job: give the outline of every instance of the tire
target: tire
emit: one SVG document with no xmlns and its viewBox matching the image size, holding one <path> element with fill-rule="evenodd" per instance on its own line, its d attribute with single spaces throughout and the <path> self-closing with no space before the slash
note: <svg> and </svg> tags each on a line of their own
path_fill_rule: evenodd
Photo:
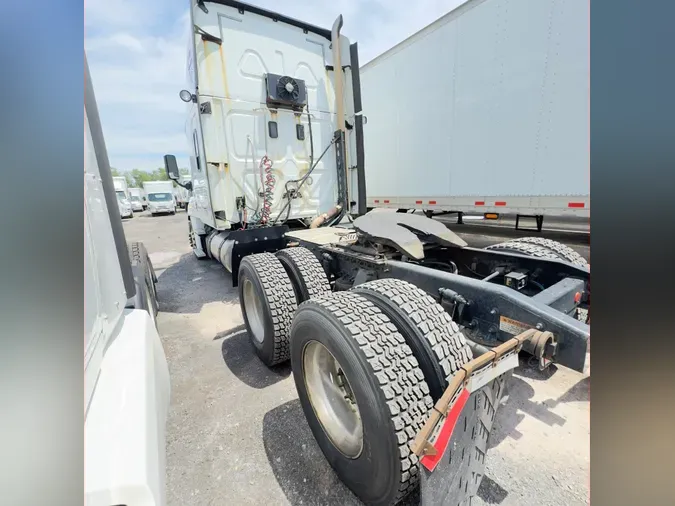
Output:
<svg viewBox="0 0 675 506">
<path fill-rule="evenodd" d="M 486 247 L 484 249 L 518 254 L 526 256 L 531 256 L 545 259 L 564 260 L 559 254 L 549 249 L 538 245 L 519 242 L 505 242 Z"/>
<path fill-rule="evenodd" d="M 153 217 L 156 217 L 157 215 L 157 213 L 151 213 L 152 218 Z"/>
<path fill-rule="evenodd" d="M 195 255 L 199 260 L 203 260 L 209 258 L 209 253 L 207 252 L 206 237 L 205 235 L 199 235 L 193 232 L 193 228 L 190 220 L 188 215 L 188 237 L 189 243 Z M 201 246 L 202 251 L 205 253 L 205 257 L 199 257 L 196 253 L 196 245 L 195 241 L 199 241 Z"/>
<path fill-rule="evenodd" d="M 559 242 L 548 239 L 537 237 L 522 237 L 508 242 L 517 242 L 537 245 L 548 249 L 554 252 L 562 259 L 568 262 L 584 267 L 588 267 L 588 262 L 581 255 L 571 248 Z"/>
<path fill-rule="evenodd" d="M 302 247 L 294 247 L 278 251 L 276 255 L 286 271 L 292 283 L 298 304 L 310 299 L 328 294 L 331 292 L 329 283 L 325 272 L 318 259 L 309 249 Z"/>
<path fill-rule="evenodd" d="M 127 246 L 136 288 L 136 292 L 133 305 L 135 309 L 147 310 L 156 327 L 156 316 L 158 312 L 158 306 L 156 294 L 154 269 L 151 262 L 145 246 L 139 242 L 133 242 Z"/>
<path fill-rule="evenodd" d="M 418 362 L 429 388 L 432 399 L 435 403 L 440 398 L 447 387 L 450 379 L 461 366 L 473 359 L 473 354 L 458 326 L 441 306 L 428 294 L 411 283 L 395 279 L 381 279 L 356 286 L 352 290 L 373 302 L 393 323 L 406 340 Z"/>
<path fill-rule="evenodd" d="M 320 448 L 338 476 L 352 492 L 366 504 L 381 506 L 394 504 L 416 488 L 419 478 L 419 462 L 409 447 L 423 425 L 433 404 L 423 375 L 411 350 L 389 319 L 369 300 L 354 292 L 340 292 L 323 297 L 309 300 L 300 305 L 294 319 L 291 331 L 291 366 L 300 401 L 309 425 Z M 311 360 L 314 350 L 324 348 L 339 364 L 357 406 L 362 428 L 361 451 L 351 453 L 337 447 L 317 415 L 310 398 L 310 391 L 317 393 L 315 377 L 311 364 L 320 364 L 325 362 Z M 313 394 L 316 403 L 321 396 Z"/>
<path fill-rule="evenodd" d="M 289 333 L 293 316 L 297 307 L 293 286 L 280 261 L 270 252 L 245 256 L 242 260 L 238 272 L 239 295 L 241 308 L 249 338 L 259 358 L 269 367 L 286 361 L 289 357 Z"/>
</svg>

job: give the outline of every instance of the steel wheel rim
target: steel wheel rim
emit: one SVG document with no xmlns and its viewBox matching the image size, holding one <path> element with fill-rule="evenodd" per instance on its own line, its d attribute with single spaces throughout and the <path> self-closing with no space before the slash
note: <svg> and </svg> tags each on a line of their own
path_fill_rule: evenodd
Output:
<svg viewBox="0 0 675 506">
<path fill-rule="evenodd" d="M 307 343 L 303 351 L 303 372 L 307 393 L 314 412 L 324 431 L 336 448 L 344 455 L 349 458 L 355 459 L 361 454 L 363 447 L 363 426 L 359 409 L 352 389 L 342 367 L 332 354 L 323 344 L 313 340 Z"/>
<path fill-rule="evenodd" d="M 263 307 L 262 303 L 255 290 L 253 283 L 249 278 L 245 278 L 243 289 L 244 303 L 246 310 L 246 314 L 252 335 L 253 339 L 258 343 L 262 345 L 264 333 Z"/>
</svg>

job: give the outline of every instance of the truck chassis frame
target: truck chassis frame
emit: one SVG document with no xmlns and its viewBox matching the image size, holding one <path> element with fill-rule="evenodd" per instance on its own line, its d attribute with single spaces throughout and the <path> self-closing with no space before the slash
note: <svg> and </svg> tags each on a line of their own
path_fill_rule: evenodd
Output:
<svg viewBox="0 0 675 506">
<path fill-rule="evenodd" d="M 319 259 L 336 291 L 344 290 L 375 279 L 394 278 L 409 282 L 426 292 L 442 305 L 457 324 L 461 326 L 474 351 L 485 351 L 500 344 L 529 329 L 551 332 L 555 337 L 555 342 L 537 351 L 541 360 L 554 361 L 572 369 L 583 372 L 590 333 L 590 326 L 576 318 L 578 308 L 587 309 L 590 305 L 590 269 L 563 261 L 462 246 L 463 241 L 449 232 L 458 245 L 440 245 L 427 235 L 424 247 L 424 258 L 412 259 L 401 252 L 378 241 L 378 237 L 365 241 L 353 230 L 334 228 L 336 240 L 325 244 L 325 231 L 313 235 L 311 230 L 286 233 L 287 245 L 305 247 L 311 250 Z M 496 282 L 511 272 L 527 272 L 537 287 L 530 285 L 517 290 Z M 386 230 L 393 222 L 404 221 L 407 215 L 396 213 L 378 213 L 382 229 Z M 524 352 L 536 352 L 526 342 Z M 322 244 L 312 238 L 323 236 Z"/>
</svg>

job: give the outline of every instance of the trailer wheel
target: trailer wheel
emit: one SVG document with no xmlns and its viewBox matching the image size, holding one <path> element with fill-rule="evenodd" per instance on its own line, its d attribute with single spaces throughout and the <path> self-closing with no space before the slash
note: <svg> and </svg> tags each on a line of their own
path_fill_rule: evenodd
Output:
<svg viewBox="0 0 675 506">
<path fill-rule="evenodd" d="M 418 362 L 429 388 L 432 399 L 435 403 L 447 388 L 449 379 L 465 363 L 473 358 L 472 352 L 458 326 L 441 306 L 425 292 L 412 284 L 398 279 L 381 279 L 356 286 L 352 290 L 373 302 L 393 323 L 406 340 Z"/>
<path fill-rule="evenodd" d="M 238 271 L 240 304 L 250 340 L 258 356 L 268 367 L 284 362 L 289 358 L 288 335 L 294 313 L 297 307 L 292 284 L 280 261 L 272 253 L 262 253 L 245 256 L 242 260 Z"/>
<path fill-rule="evenodd" d="M 548 249 L 554 252 L 562 259 L 571 263 L 584 267 L 588 267 L 588 262 L 581 255 L 571 248 L 559 242 L 539 237 L 524 237 L 511 240 L 510 242 L 518 242 L 538 245 Z"/>
<path fill-rule="evenodd" d="M 291 363 L 295 382 L 303 410 L 313 434 L 329 463 L 348 488 L 365 503 L 375 505 L 392 505 L 414 489 L 419 480 L 419 462 L 409 447 L 422 426 L 432 405 L 427 384 L 412 352 L 389 319 L 369 300 L 354 292 L 338 292 L 325 297 L 309 300 L 300 305 L 294 319 L 291 331 Z"/>
<path fill-rule="evenodd" d="M 309 250 L 303 247 L 294 247 L 278 251 L 276 255 L 286 271 L 292 282 L 298 305 L 299 304 L 311 298 L 319 297 L 330 293 L 330 286 L 325 271 L 316 256 Z"/>
</svg>

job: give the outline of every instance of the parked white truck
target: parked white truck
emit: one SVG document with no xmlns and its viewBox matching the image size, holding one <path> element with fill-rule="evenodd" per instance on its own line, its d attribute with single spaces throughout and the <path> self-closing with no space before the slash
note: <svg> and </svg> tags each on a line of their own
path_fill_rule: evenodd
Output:
<svg viewBox="0 0 675 506">
<path fill-rule="evenodd" d="M 176 202 L 173 191 L 173 181 L 149 181 L 143 183 L 143 188 L 146 194 L 148 202 L 148 207 L 153 217 L 159 214 L 176 214 Z"/>
<path fill-rule="evenodd" d="M 116 195 L 117 197 L 119 211 L 122 218 L 133 218 L 133 208 L 128 190 L 128 185 L 125 177 L 120 176 L 112 178 Z"/>
<path fill-rule="evenodd" d="M 165 433 L 170 391 L 168 366 L 157 331 L 155 321 L 157 310 L 154 270 L 142 242 L 127 244 L 117 208 L 118 200 L 110 169 L 89 71 L 85 56 L 84 223 L 85 248 L 84 265 L 84 339 L 85 345 L 84 358 L 85 502 L 88 506 L 133 505 L 161 506 L 165 504 Z"/>
<path fill-rule="evenodd" d="M 147 202 L 144 190 L 141 188 L 128 188 L 129 193 L 131 202 L 134 207 L 134 211 L 143 211 L 147 209 Z"/>
<path fill-rule="evenodd" d="M 174 193 L 177 202 L 177 206 L 182 209 L 186 209 L 189 201 L 190 195 L 190 191 L 184 186 L 178 186 L 174 189 Z M 186 182 L 191 182 L 191 176 L 181 174 L 180 179 L 180 183 L 187 186 Z"/>
<path fill-rule="evenodd" d="M 503 213 L 535 218 L 539 230 L 544 216 L 567 216 L 590 217 L 589 137 L 589 81 L 589 4 L 575 0 L 470 0 L 361 67 L 361 79 L 364 113 L 367 117 L 364 139 L 367 170 L 368 207 L 419 209 L 432 212 Z"/>
</svg>

